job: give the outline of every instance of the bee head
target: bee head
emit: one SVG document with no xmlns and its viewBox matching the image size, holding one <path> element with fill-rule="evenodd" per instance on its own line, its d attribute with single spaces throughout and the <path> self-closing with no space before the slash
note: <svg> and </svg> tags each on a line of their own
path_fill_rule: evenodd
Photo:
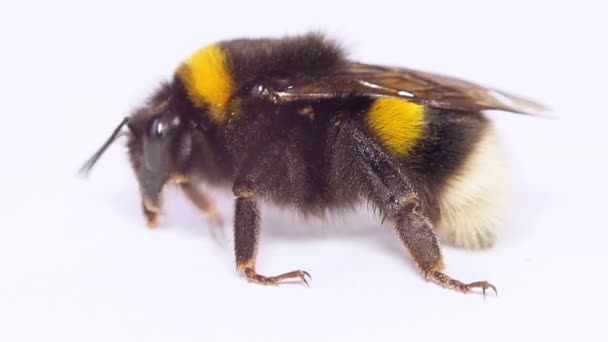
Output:
<svg viewBox="0 0 608 342">
<path fill-rule="evenodd" d="M 128 146 L 130 159 L 141 190 L 145 207 L 148 211 L 157 212 L 160 206 L 160 197 L 165 184 L 173 178 L 177 179 L 183 173 L 191 153 L 191 135 L 181 117 L 167 105 L 164 104 L 155 108 L 146 108 L 136 113 L 133 118 L 133 123 L 129 123 L 130 133 Z"/>
<path fill-rule="evenodd" d="M 162 191 L 166 183 L 173 179 L 177 180 L 183 174 L 192 153 L 192 133 L 189 127 L 172 105 L 168 95 L 162 92 L 167 89 L 160 89 L 144 106 L 137 110 L 129 117 L 125 118 L 106 142 L 81 169 L 81 173 L 88 173 L 108 146 L 121 134 L 127 135 L 129 158 L 139 185 L 145 209 L 150 212 L 155 213 L 159 212 Z M 127 125 L 129 131 L 121 132 L 123 126 Z"/>
</svg>

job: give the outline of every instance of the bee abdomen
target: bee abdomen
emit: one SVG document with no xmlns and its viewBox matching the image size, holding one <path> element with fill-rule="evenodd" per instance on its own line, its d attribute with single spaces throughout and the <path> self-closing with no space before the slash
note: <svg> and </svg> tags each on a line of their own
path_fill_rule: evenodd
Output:
<svg viewBox="0 0 608 342">
<path fill-rule="evenodd" d="M 495 132 L 491 125 L 487 125 L 465 160 L 456 171 L 449 176 L 438 198 L 440 213 L 439 219 L 436 225 L 438 234 L 442 240 L 457 246 L 473 249 L 487 248 L 493 245 L 500 230 L 504 226 L 509 204 L 511 186 L 507 158 L 499 143 Z"/>
</svg>

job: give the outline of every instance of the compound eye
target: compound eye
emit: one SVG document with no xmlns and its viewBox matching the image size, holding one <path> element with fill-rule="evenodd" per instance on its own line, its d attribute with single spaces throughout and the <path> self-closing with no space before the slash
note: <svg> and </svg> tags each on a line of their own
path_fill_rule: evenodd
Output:
<svg viewBox="0 0 608 342">
<path fill-rule="evenodd" d="M 161 138 L 166 135 L 168 128 L 169 128 L 167 123 L 163 122 L 160 117 L 154 119 L 151 123 L 149 130 L 149 136 L 152 137 L 157 138 Z"/>
</svg>

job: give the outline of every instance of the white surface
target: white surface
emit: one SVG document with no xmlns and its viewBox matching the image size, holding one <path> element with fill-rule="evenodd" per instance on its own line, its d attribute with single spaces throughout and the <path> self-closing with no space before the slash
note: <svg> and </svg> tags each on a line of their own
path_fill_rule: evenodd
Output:
<svg viewBox="0 0 608 342">
<path fill-rule="evenodd" d="M 348 5 L 313 0 L 292 2 L 168 2 L 164 4 L 109 2 L 86 4 L 65 1 L 3 4 L 0 16 L 1 134 L 2 176 L 0 246 L 0 341 L 109 341 L 326 340 L 449 340 L 488 341 L 561 336 L 581 340 L 605 340 L 606 250 L 606 134 L 606 9 L 597 2 L 578 1 L 567 6 L 553 1 L 463 2 L 372 2 Z M 107 152 L 87 182 L 74 177 L 79 166 L 109 134 L 115 125 L 196 47 L 218 40 L 242 36 L 274 36 L 319 28 L 346 42 L 353 56 L 364 61 L 407 66 L 458 76 L 535 98 L 553 107 L 560 120 L 550 121 L 492 112 L 513 160 L 517 179 L 517 198 L 513 223 L 494 250 L 477 253 L 443 247 L 448 274 L 464 281 L 488 279 L 498 286 L 499 296 L 462 295 L 425 282 L 391 231 L 365 212 L 327 222 L 300 222 L 291 214 L 265 207 L 258 268 L 269 275 L 302 267 L 314 276 L 310 288 L 292 284 L 274 288 L 247 284 L 234 270 L 230 237 L 224 245 L 214 242 L 204 219 L 183 197 L 172 190 L 159 230 L 145 229 L 134 181 L 121 142 Z M 225 220 L 232 221 L 232 202 L 228 193 L 217 195 Z"/>
</svg>

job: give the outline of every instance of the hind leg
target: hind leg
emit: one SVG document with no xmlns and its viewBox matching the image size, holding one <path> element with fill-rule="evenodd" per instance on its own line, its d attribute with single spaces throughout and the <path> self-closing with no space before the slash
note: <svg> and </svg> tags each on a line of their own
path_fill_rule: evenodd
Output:
<svg viewBox="0 0 608 342">
<path fill-rule="evenodd" d="M 339 147 L 342 169 L 355 170 L 355 177 L 362 186 L 360 190 L 382 213 L 386 217 L 395 223 L 395 228 L 401 240 L 412 256 L 425 278 L 443 287 L 467 293 L 474 288 L 481 288 L 484 294 L 489 287 L 496 291 L 494 286 L 486 281 L 480 281 L 465 283 L 455 279 L 442 272 L 444 268 L 444 264 L 438 240 L 433 230 L 432 223 L 426 214 L 413 183 L 402 171 L 378 144 L 355 124 L 346 122 L 337 137 L 337 143 Z"/>
</svg>

